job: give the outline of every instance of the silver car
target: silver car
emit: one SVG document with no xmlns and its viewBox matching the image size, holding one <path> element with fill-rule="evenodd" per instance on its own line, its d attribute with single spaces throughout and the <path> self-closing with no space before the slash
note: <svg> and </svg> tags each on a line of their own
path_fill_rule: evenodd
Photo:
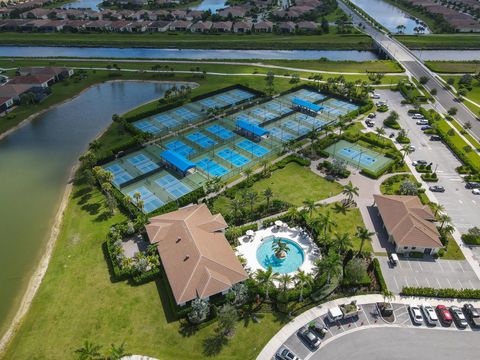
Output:
<svg viewBox="0 0 480 360">
<path fill-rule="evenodd" d="M 300 360 L 300 358 L 287 348 L 283 346 L 277 351 L 277 357 L 283 360 Z"/>
<path fill-rule="evenodd" d="M 432 326 L 436 326 L 438 324 L 439 320 L 437 315 L 433 307 L 427 303 L 423 303 L 425 304 L 422 304 L 422 310 L 425 317 L 427 323 Z"/>
<path fill-rule="evenodd" d="M 423 317 L 420 308 L 416 305 L 410 305 L 408 309 L 413 323 L 419 325 L 421 325 L 423 322 Z"/>
</svg>

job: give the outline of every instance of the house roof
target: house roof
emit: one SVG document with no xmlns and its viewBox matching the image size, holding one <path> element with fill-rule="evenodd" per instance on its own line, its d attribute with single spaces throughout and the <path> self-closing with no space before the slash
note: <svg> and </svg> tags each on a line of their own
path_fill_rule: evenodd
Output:
<svg viewBox="0 0 480 360">
<path fill-rule="evenodd" d="M 18 76 L 12 77 L 8 83 L 11 84 L 36 84 L 40 85 L 53 79 L 54 76 L 50 74 L 38 74 L 34 75 Z"/>
<path fill-rule="evenodd" d="M 19 96 L 24 93 L 29 91 L 32 87 L 31 85 L 23 84 L 12 84 L 8 83 L 8 84 L 1 86 L 0 87 L 0 96 L 3 97 L 15 98 L 15 97 Z"/>
<path fill-rule="evenodd" d="M 383 221 L 389 234 L 393 236 L 395 243 L 399 246 L 412 246 L 426 248 L 439 248 L 443 246 L 441 242 L 439 233 L 433 221 L 435 220 L 433 213 L 428 206 L 422 204 L 417 196 L 379 195 L 373 195 Z"/>
<path fill-rule="evenodd" d="M 156 244 L 168 279 L 177 304 L 185 303 L 198 297 L 203 298 L 211 296 L 231 288 L 234 284 L 245 280 L 248 276 L 233 251 L 222 231 L 228 226 L 220 213 L 213 216 L 205 204 L 198 204 L 185 207 L 173 212 L 150 218 L 150 224 L 146 225 L 146 229 L 150 242 Z"/>
</svg>

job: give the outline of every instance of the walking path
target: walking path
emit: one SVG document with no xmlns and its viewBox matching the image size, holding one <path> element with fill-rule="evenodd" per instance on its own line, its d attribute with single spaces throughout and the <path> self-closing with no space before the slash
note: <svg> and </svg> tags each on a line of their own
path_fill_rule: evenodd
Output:
<svg viewBox="0 0 480 360">
<path fill-rule="evenodd" d="M 273 358 L 276 352 L 288 338 L 295 334 L 298 329 L 321 316 L 327 315 L 328 309 L 337 306 L 354 301 L 359 305 L 371 304 L 384 301 L 384 296 L 377 294 L 363 295 L 333 300 L 319 305 L 305 312 L 293 319 L 275 334 L 258 355 L 257 360 L 269 360 Z M 462 306 L 466 302 L 453 299 L 427 298 L 395 296 L 390 301 L 391 303 L 408 304 L 420 304 L 426 302 L 433 306 L 443 304 L 448 307 L 453 305 Z M 473 304 L 476 308 L 480 307 L 480 300 L 473 301 L 469 300 L 468 302 Z"/>
</svg>

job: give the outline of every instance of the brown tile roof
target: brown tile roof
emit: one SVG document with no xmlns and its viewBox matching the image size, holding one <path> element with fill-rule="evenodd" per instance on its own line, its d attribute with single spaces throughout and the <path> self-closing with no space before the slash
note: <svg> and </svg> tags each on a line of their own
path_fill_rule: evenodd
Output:
<svg viewBox="0 0 480 360">
<path fill-rule="evenodd" d="M 174 296 L 178 304 L 184 303 L 199 297 L 203 298 L 217 294 L 230 288 L 236 283 L 246 280 L 248 276 L 233 251 L 222 231 L 228 226 L 221 214 L 212 215 L 205 204 L 199 204 L 185 207 L 173 212 L 150 218 L 150 224 L 146 225 L 146 229 L 150 242 L 156 244 Z"/>
<path fill-rule="evenodd" d="M 375 201 L 388 233 L 393 236 L 395 243 L 399 246 L 413 246 L 427 248 L 438 248 L 443 246 L 440 240 L 438 231 L 434 223 L 434 216 L 429 207 L 422 204 L 417 196 L 378 195 L 374 195 Z"/>
<path fill-rule="evenodd" d="M 16 76 L 11 78 L 8 84 L 36 84 L 40 85 L 53 79 L 53 75 L 38 74 L 36 75 Z"/>
<path fill-rule="evenodd" d="M 1 86 L 0 87 L 0 97 L 7 97 L 12 98 L 17 97 L 24 93 L 29 91 L 32 87 L 31 85 L 21 84 L 12 84 L 8 83 L 8 84 Z"/>
</svg>

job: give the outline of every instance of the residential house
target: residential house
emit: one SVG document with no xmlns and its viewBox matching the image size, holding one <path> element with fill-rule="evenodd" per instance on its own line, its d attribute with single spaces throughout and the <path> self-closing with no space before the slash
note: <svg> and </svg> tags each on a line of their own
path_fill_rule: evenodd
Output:
<svg viewBox="0 0 480 360">
<path fill-rule="evenodd" d="M 111 25 L 113 21 L 105 20 L 97 20 L 89 22 L 85 25 L 85 29 L 91 31 L 111 31 L 112 29 Z"/>
<path fill-rule="evenodd" d="M 253 27 L 255 32 L 264 33 L 269 33 L 273 31 L 273 27 L 274 25 L 272 22 L 268 21 L 261 21 L 259 22 L 254 24 Z"/>
<path fill-rule="evenodd" d="M 203 13 L 203 11 L 197 10 L 191 10 L 187 12 L 186 16 L 186 20 L 198 20 L 202 19 Z"/>
<path fill-rule="evenodd" d="M 34 9 L 26 11 L 26 12 L 20 14 L 19 17 L 23 19 L 47 19 L 49 18 L 49 14 L 52 13 L 52 9 L 35 8 Z"/>
<path fill-rule="evenodd" d="M 110 27 L 112 32 L 120 32 L 131 31 L 126 28 L 131 24 L 131 21 L 127 20 L 119 20 L 115 21 L 112 21 Z"/>
<path fill-rule="evenodd" d="M 302 21 L 297 23 L 297 27 L 298 31 L 302 32 L 306 32 L 311 33 L 316 32 L 318 28 L 318 24 L 312 21 Z"/>
<path fill-rule="evenodd" d="M 294 33 L 296 29 L 296 27 L 295 23 L 288 21 L 290 22 L 281 22 L 276 24 L 277 31 L 281 33 Z"/>
<path fill-rule="evenodd" d="M 14 100 L 12 97 L 4 96 L 5 97 L 0 97 L 0 113 L 2 113 L 4 112 L 14 105 Z"/>
<path fill-rule="evenodd" d="M 34 75 L 18 76 L 12 77 L 7 84 L 18 85 L 18 84 L 31 86 L 31 88 L 38 87 L 43 88 L 47 88 L 55 82 L 55 77 L 50 74 L 37 74 L 39 75 Z"/>
<path fill-rule="evenodd" d="M 233 26 L 233 32 L 236 33 L 249 33 L 252 29 L 252 23 L 247 21 L 238 21 L 240 22 L 235 22 Z"/>
<path fill-rule="evenodd" d="M 28 93 L 32 88 L 32 86 L 25 84 L 15 84 L 7 83 L 6 85 L 0 86 L 0 97 L 12 99 L 14 102 L 18 102 L 20 99 L 21 95 Z"/>
<path fill-rule="evenodd" d="M 200 21 L 195 23 L 190 27 L 190 31 L 200 33 L 209 32 L 212 27 L 212 23 L 211 21 L 207 21 L 203 22 L 204 21 Z"/>
<path fill-rule="evenodd" d="M 66 79 L 74 74 L 74 70 L 70 68 L 62 67 L 22 67 L 17 69 L 16 73 L 18 76 L 41 75 L 45 75 L 53 77 L 54 81 L 60 81 Z"/>
<path fill-rule="evenodd" d="M 219 32 L 230 32 L 232 29 L 232 25 L 233 25 L 231 21 L 226 21 L 222 22 L 214 22 L 212 26 L 212 31 Z"/>
<path fill-rule="evenodd" d="M 434 254 L 443 247 L 439 233 L 434 222 L 435 217 L 428 205 L 423 205 L 417 196 L 379 195 L 374 195 L 375 203 L 388 235 L 388 240 L 394 244 L 397 253 L 420 252 L 426 254 Z"/>
<path fill-rule="evenodd" d="M 171 31 L 185 31 L 189 30 L 192 25 L 192 21 L 176 20 L 170 24 L 169 29 Z"/>
<path fill-rule="evenodd" d="M 244 18 L 247 12 L 247 8 L 239 6 L 234 6 L 232 7 L 228 7 L 218 11 L 217 12 L 218 15 L 224 18 L 230 17 L 231 18 Z"/>
<path fill-rule="evenodd" d="M 168 31 L 171 23 L 170 21 L 156 21 L 149 23 L 147 26 L 147 31 L 152 32 L 164 32 Z"/>
<path fill-rule="evenodd" d="M 176 303 L 181 306 L 197 298 L 207 299 L 218 294 L 225 294 L 236 284 L 247 280 L 248 276 L 236 255 L 225 237 L 224 232 L 228 226 L 221 214 L 212 215 L 206 204 L 199 204 L 185 207 L 172 212 L 151 218 L 149 224 L 145 226 L 150 243 L 157 246 L 158 252 Z"/>
</svg>

